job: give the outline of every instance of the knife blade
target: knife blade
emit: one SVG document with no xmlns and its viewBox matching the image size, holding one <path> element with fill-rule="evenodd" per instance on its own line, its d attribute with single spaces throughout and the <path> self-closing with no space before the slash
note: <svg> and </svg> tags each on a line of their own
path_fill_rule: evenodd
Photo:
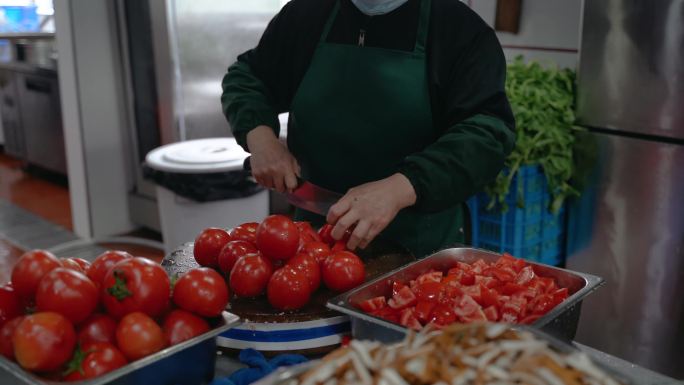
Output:
<svg viewBox="0 0 684 385">
<path fill-rule="evenodd" d="M 329 208 L 342 198 L 343 194 L 338 193 L 314 184 L 297 177 L 298 185 L 292 192 L 283 193 L 288 202 L 294 206 L 326 217 Z M 244 162 L 244 170 L 251 175 L 251 157 L 247 157 Z"/>
</svg>

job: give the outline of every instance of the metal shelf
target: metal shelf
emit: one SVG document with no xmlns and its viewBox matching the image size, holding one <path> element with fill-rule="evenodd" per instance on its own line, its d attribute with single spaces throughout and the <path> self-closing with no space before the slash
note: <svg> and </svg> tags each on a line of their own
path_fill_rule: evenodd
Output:
<svg viewBox="0 0 684 385">
<path fill-rule="evenodd" d="M 0 33 L 0 39 L 18 40 L 25 39 L 30 39 L 34 40 L 43 39 L 55 39 L 55 33 L 47 32 L 18 32 L 16 33 Z"/>
</svg>

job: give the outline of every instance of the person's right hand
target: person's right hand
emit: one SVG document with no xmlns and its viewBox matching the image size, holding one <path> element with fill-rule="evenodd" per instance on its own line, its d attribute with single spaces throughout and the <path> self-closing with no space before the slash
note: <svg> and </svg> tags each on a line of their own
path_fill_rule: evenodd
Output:
<svg viewBox="0 0 684 385">
<path fill-rule="evenodd" d="M 253 176 L 259 184 L 267 188 L 276 190 L 281 193 L 294 190 L 297 186 L 297 176 L 299 176 L 300 168 L 297 161 L 287 148 L 276 136 L 272 129 L 266 126 L 258 126 L 247 134 L 247 144 L 251 154 L 251 167 Z"/>
</svg>

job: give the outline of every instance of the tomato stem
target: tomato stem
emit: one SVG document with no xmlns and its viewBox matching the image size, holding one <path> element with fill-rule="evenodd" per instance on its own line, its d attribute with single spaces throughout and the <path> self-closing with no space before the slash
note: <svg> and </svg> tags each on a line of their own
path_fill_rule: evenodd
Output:
<svg viewBox="0 0 684 385">
<path fill-rule="evenodd" d="M 122 301 L 126 298 L 132 296 L 131 292 L 126 285 L 127 281 L 125 276 L 123 272 L 114 270 L 113 275 L 114 273 L 115 282 L 112 286 L 107 289 L 108 293 L 119 301 Z"/>
<path fill-rule="evenodd" d="M 65 371 L 61 374 L 65 377 L 73 373 L 78 371 L 82 376 L 84 373 L 82 366 L 82 363 L 89 352 L 84 352 L 81 348 L 80 343 L 76 348 L 74 352 L 73 356 L 67 363 Z"/>
</svg>

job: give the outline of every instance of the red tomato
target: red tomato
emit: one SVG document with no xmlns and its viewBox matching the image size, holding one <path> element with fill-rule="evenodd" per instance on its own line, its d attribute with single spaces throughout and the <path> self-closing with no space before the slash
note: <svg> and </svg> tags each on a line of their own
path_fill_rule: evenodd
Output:
<svg viewBox="0 0 684 385">
<path fill-rule="evenodd" d="M 331 233 L 334 227 L 335 226 L 333 226 L 329 224 L 325 224 L 319 229 L 318 234 L 323 242 L 328 243 L 326 244 L 331 245 L 335 243 L 337 241 L 332 237 Z"/>
<path fill-rule="evenodd" d="M 315 230 L 314 230 L 309 222 L 295 222 L 295 226 L 296 225 L 300 233 L 300 241 L 302 245 L 307 243 L 314 242 L 321 242 L 321 238 Z"/>
<path fill-rule="evenodd" d="M 14 288 L 8 285 L 0 287 L 0 327 L 7 321 L 15 318 L 23 314 L 23 310 L 21 301 Z"/>
<path fill-rule="evenodd" d="M 516 273 L 511 268 L 505 267 L 489 267 L 484 270 L 484 275 L 489 277 L 493 277 L 502 282 L 508 282 L 513 281 L 516 277 Z"/>
<path fill-rule="evenodd" d="M 64 258 L 60 260 L 62 267 L 69 269 L 85 274 L 85 271 L 78 262 L 70 258 Z"/>
<path fill-rule="evenodd" d="M 198 336 L 210 330 L 210 327 L 206 320 L 184 310 L 173 310 L 164 320 L 162 328 L 168 345 L 171 346 Z"/>
<path fill-rule="evenodd" d="M 218 268 L 218 257 L 224 247 L 231 239 L 231 238 L 227 231 L 219 228 L 207 228 L 200 233 L 195 240 L 193 251 L 193 254 L 195 259 L 199 265 L 214 268 Z"/>
<path fill-rule="evenodd" d="M 420 322 L 424 324 L 430 321 L 430 317 L 433 309 L 436 307 L 436 303 L 432 302 L 420 301 L 416 304 L 415 311 L 415 316 Z"/>
<path fill-rule="evenodd" d="M 39 284 L 42 278 L 48 273 L 54 269 L 62 266 L 60 260 L 51 253 L 43 250 L 35 250 L 23 254 L 14 266 L 12 270 L 11 279 L 14 290 L 22 299 L 30 300 L 34 297 Z"/>
<path fill-rule="evenodd" d="M 236 262 L 244 255 L 258 253 L 258 250 L 255 245 L 250 242 L 242 240 L 232 240 L 227 243 L 221 251 L 218 257 L 218 264 L 221 271 L 226 274 L 230 274 L 231 271 Z"/>
<path fill-rule="evenodd" d="M 453 310 L 450 306 L 443 304 L 437 304 L 431 312 L 429 322 L 437 325 L 444 326 L 450 325 L 456 321 L 457 317 Z"/>
<path fill-rule="evenodd" d="M 404 285 L 388 302 L 388 306 L 396 310 L 400 310 L 414 305 L 417 300 L 415 295 L 413 291 L 408 287 Z"/>
<path fill-rule="evenodd" d="M 219 316 L 229 302 L 229 297 L 230 293 L 223 277 L 215 271 L 209 268 L 197 268 L 189 271 L 182 275 L 177 281 L 174 287 L 173 296 L 174 303 L 183 309 L 194 313 L 204 317 L 214 317 Z"/>
<path fill-rule="evenodd" d="M 131 254 L 121 251 L 106 251 L 106 252 L 98 256 L 87 269 L 86 274 L 98 287 L 101 287 L 105 276 L 110 269 L 117 263 L 123 260 L 134 258 Z"/>
<path fill-rule="evenodd" d="M 230 274 L 230 287 L 235 294 L 240 297 L 254 297 L 263 293 L 266 288 L 273 273 L 273 267 L 270 261 L 258 254 L 251 254 L 243 257 L 237 261 Z"/>
<path fill-rule="evenodd" d="M 13 336 L 14 332 L 18 325 L 22 322 L 25 317 L 23 316 L 19 316 L 4 323 L 0 329 L 0 353 L 7 358 L 14 360 L 14 353 Z"/>
<path fill-rule="evenodd" d="M 125 356 L 131 361 L 139 359 L 161 350 L 166 346 L 164 334 L 162 330 L 153 319 L 141 312 L 133 312 L 122 318 L 117 327 L 116 334 L 117 344 Z"/>
<path fill-rule="evenodd" d="M 112 267 L 106 275 L 103 282 L 102 301 L 108 313 L 118 319 L 132 312 L 143 312 L 153 317 L 160 315 L 168 306 L 170 294 L 170 281 L 165 271 L 159 264 L 143 258 L 124 259 Z"/>
<path fill-rule="evenodd" d="M 322 266 L 322 277 L 323 281 L 328 288 L 336 292 L 344 292 L 352 289 L 362 284 L 365 279 L 365 266 L 359 257 L 352 253 L 347 251 L 339 251 L 327 257 Z"/>
<path fill-rule="evenodd" d="M 97 286 L 84 274 L 77 271 L 65 268 L 57 268 L 44 276 L 39 285 L 36 294 L 36 303 L 38 311 L 53 311 L 61 314 L 68 318 L 73 324 L 77 324 L 85 320 L 97 307 L 99 298 Z"/>
<path fill-rule="evenodd" d="M 286 311 L 299 309 L 305 306 L 309 301 L 311 293 L 311 284 L 304 273 L 290 266 L 286 266 L 274 272 L 268 284 L 267 293 L 268 301 L 274 308 Z"/>
<path fill-rule="evenodd" d="M 90 262 L 84 259 L 80 258 L 66 258 L 76 263 L 80 266 L 84 273 L 87 272 L 88 267 L 90 266 Z"/>
<path fill-rule="evenodd" d="M 460 317 L 460 320 L 465 323 L 478 322 L 485 322 L 487 321 L 487 317 L 484 312 L 482 308 L 479 308 L 474 312 Z"/>
<path fill-rule="evenodd" d="M 444 287 L 441 283 L 433 281 L 425 281 L 419 284 L 414 291 L 416 295 L 418 301 L 432 302 L 435 303 L 439 301 L 444 292 Z"/>
<path fill-rule="evenodd" d="M 299 230 L 292 220 L 282 215 L 273 215 L 268 217 L 259 225 L 256 235 L 256 245 L 264 256 L 274 261 L 279 260 L 288 260 L 295 255 L 299 247 Z"/>
<path fill-rule="evenodd" d="M 25 369 L 36 372 L 48 372 L 58 369 L 69 360 L 76 345 L 76 335 L 73 327 L 67 318 L 57 313 L 51 312 L 41 312 L 26 316 L 17 327 L 13 335 L 14 350 L 17 362 Z"/>
<path fill-rule="evenodd" d="M 481 287 L 481 298 L 480 303 L 484 308 L 492 306 L 497 307 L 499 306 L 499 296 L 497 292 L 491 289 L 485 287 Z"/>
<path fill-rule="evenodd" d="M 346 245 L 347 243 L 347 241 L 343 240 L 337 240 L 339 241 L 335 241 L 331 249 L 332 252 L 345 251 L 347 251 L 348 250 Z"/>
<path fill-rule="evenodd" d="M 316 258 L 317 262 L 320 264 L 331 254 L 331 250 L 329 246 L 325 243 L 321 242 L 309 242 L 302 245 L 299 252 L 301 253 L 308 254 Z"/>
<path fill-rule="evenodd" d="M 78 328 L 78 341 L 81 346 L 93 342 L 106 342 L 114 344 L 116 343 L 115 333 L 116 331 L 117 323 L 111 316 L 104 314 L 93 314 Z"/>
<path fill-rule="evenodd" d="M 500 292 L 505 295 L 513 295 L 513 294 L 521 292 L 525 290 L 525 287 L 512 282 L 507 282 L 502 286 L 496 289 Z"/>
<path fill-rule="evenodd" d="M 475 284 L 475 275 L 470 273 L 471 272 L 464 272 L 464 273 L 460 281 L 461 284 L 464 285 L 471 285 Z"/>
<path fill-rule="evenodd" d="M 566 288 L 561 288 L 551 292 L 551 295 L 553 299 L 554 304 L 557 305 L 564 301 L 564 300 L 568 298 L 568 289 Z"/>
<path fill-rule="evenodd" d="M 242 240 L 247 241 L 255 245 L 256 245 L 256 233 L 259 223 L 253 222 L 245 223 L 231 230 L 230 235 L 232 240 Z"/>
<path fill-rule="evenodd" d="M 316 291 L 319 287 L 321 282 L 321 269 L 317 260 L 313 257 L 307 254 L 299 254 L 288 261 L 287 265 L 299 270 L 305 274 L 309 282 L 312 293 Z"/>
<path fill-rule="evenodd" d="M 418 320 L 415 315 L 415 311 L 410 308 L 401 311 L 400 316 L 400 324 L 405 327 L 415 330 L 419 330 L 423 327 Z"/>
<path fill-rule="evenodd" d="M 387 303 L 385 297 L 380 296 L 378 297 L 372 298 L 359 303 L 358 307 L 366 312 L 372 312 L 386 307 Z"/>
<path fill-rule="evenodd" d="M 64 379 L 67 381 L 73 381 L 96 378 L 126 365 L 127 361 L 123 353 L 112 344 L 105 342 L 92 342 L 78 347 L 79 352 L 75 354 L 74 358 L 69 364 L 69 368 Z"/>
</svg>

